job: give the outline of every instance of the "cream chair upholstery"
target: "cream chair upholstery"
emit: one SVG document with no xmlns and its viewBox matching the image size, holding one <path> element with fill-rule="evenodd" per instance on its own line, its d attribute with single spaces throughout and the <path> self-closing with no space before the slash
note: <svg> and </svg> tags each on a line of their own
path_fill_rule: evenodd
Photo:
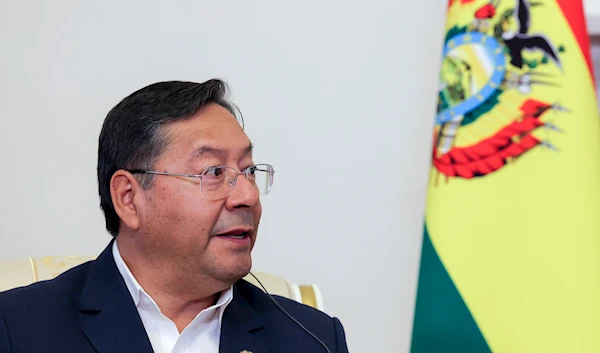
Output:
<svg viewBox="0 0 600 353">
<path fill-rule="evenodd" d="M 0 260 L 0 291 L 4 291 L 10 289 L 31 284 L 38 281 L 52 279 L 68 269 L 88 261 L 95 260 L 94 256 L 48 256 L 37 258 L 33 257 L 10 260 Z M 261 272 L 253 272 L 270 294 L 274 294 L 282 296 L 313 307 L 323 311 L 323 303 L 319 288 L 315 285 L 302 285 L 290 283 L 283 278 L 272 274 Z M 249 275 L 244 279 L 260 288 L 260 286 L 252 276 Z"/>
</svg>

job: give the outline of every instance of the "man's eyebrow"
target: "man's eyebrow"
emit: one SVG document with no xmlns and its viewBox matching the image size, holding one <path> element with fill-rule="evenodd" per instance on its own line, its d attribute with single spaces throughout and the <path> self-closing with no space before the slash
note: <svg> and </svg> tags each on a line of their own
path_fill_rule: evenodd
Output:
<svg viewBox="0 0 600 353">
<path fill-rule="evenodd" d="M 195 149 L 192 155 L 194 157 L 199 157 L 207 154 L 211 155 L 222 156 L 226 154 L 226 151 L 223 149 L 221 149 L 205 145 L 202 145 Z"/>
<path fill-rule="evenodd" d="M 203 145 L 196 148 L 192 154 L 192 157 L 195 158 L 200 157 L 204 155 L 213 155 L 221 157 L 227 154 L 227 151 L 223 149 L 212 147 L 207 145 Z M 243 152 L 245 156 L 247 154 L 252 153 L 254 148 L 254 144 L 250 142 Z"/>
<path fill-rule="evenodd" d="M 246 148 L 244 152 L 244 154 L 248 154 L 253 152 L 254 149 L 254 145 L 251 141 L 248 146 Z"/>
</svg>

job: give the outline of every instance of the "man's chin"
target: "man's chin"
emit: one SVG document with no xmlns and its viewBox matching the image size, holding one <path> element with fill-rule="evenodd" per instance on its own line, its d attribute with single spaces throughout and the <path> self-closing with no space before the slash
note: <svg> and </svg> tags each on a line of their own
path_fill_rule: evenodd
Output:
<svg viewBox="0 0 600 353">
<path fill-rule="evenodd" d="M 236 282 L 248 275 L 251 270 L 252 266 L 252 261 L 250 260 L 248 261 L 238 262 L 234 264 L 230 264 L 220 269 L 218 269 L 215 277 L 228 285 L 232 285 Z"/>
</svg>

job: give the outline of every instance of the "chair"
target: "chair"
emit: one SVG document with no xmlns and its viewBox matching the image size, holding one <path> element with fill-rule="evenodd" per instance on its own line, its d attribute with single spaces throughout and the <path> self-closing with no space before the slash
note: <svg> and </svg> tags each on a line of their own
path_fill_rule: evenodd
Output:
<svg viewBox="0 0 600 353">
<path fill-rule="evenodd" d="M 14 288 L 31 284 L 39 281 L 51 279 L 59 275 L 69 269 L 88 261 L 95 260 L 94 256 L 48 256 L 44 257 L 33 257 L 10 260 L 0 260 L 0 292 Z M 274 294 L 282 296 L 318 309 L 323 311 L 323 303 L 319 288 L 315 285 L 306 285 L 290 283 L 283 278 L 275 275 L 263 272 L 253 272 L 270 294 Z M 252 276 L 248 275 L 244 279 L 260 288 L 257 282 Z"/>
</svg>

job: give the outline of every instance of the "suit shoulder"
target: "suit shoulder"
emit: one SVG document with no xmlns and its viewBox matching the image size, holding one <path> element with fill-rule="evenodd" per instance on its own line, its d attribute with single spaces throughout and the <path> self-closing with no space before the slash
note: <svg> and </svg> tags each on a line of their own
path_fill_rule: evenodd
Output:
<svg viewBox="0 0 600 353">
<path fill-rule="evenodd" d="M 5 313 L 10 309 L 22 308 L 20 310 L 28 310 L 25 308 L 40 308 L 50 303 L 55 304 L 63 300 L 67 300 L 74 297 L 76 293 L 80 292 L 89 272 L 90 262 L 87 262 L 66 271 L 53 279 L 40 281 L 29 285 L 15 288 L 0 293 L 0 307 L 2 307 Z"/>
<path fill-rule="evenodd" d="M 273 337 L 286 337 L 286 342 L 290 341 L 303 340 L 308 333 L 319 339 L 333 352 L 347 353 L 347 346 L 345 340 L 345 333 L 342 325 L 339 320 L 315 308 L 278 295 L 268 295 L 261 289 L 245 281 L 240 281 L 236 285 L 240 293 L 257 314 L 261 317 L 266 326 L 270 327 Z M 306 344 L 315 344 L 311 338 Z M 311 349 L 321 349 L 320 347 Z"/>
<path fill-rule="evenodd" d="M 262 309 L 267 310 L 273 310 L 273 304 L 271 298 L 277 302 L 282 308 L 290 314 L 295 317 L 305 318 L 311 321 L 318 320 L 331 321 L 333 318 L 327 314 L 315 308 L 288 298 L 278 295 L 271 294 L 270 297 L 261 289 L 246 281 L 241 281 L 236 284 L 248 302 L 252 304 L 256 309 L 263 311 Z"/>
<path fill-rule="evenodd" d="M 271 295 L 283 308 L 291 314 L 293 314 L 310 317 L 311 319 L 318 320 L 332 320 L 331 316 L 320 310 L 310 306 L 306 304 L 300 303 L 291 299 L 277 295 Z"/>
</svg>

